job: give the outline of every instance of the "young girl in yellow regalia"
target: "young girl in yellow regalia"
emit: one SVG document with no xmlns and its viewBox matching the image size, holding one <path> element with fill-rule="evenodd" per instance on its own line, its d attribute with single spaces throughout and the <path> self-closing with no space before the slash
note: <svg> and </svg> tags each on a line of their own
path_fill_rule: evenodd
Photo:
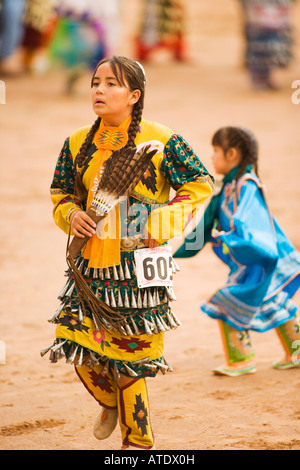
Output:
<svg viewBox="0 0 300 470">
<path fill-rule="evenodd" d="M 80 129 L 65 141 L 57 163 L 51 188 L 51 195 L 54 206 L 54 220 L 61 229 L 79 238 L 88 236 L 88 241 L 76 260 L 76 264 L 93 293 L 100 299 L 124 317 L 122 330 L 116 331 L 108 321 L 99 327 L 92 311 L 81 305 L 72 273 L 68 272 L 68 281 L 59 296 L 61 304 L 50 320 L 57 324 L 55 343 L 43 351 L 42 356 L 50 349 L 50 361 L 55 362 L 62 357 L 74 365 L 79 378 L 101 407 L 94 426 L 94 437 L 103 440 L 110 435 L 119 421 L 122 437 L 122 450 L 154 449 L 154 438 L 150 422 L 149 404 L 145 379 L 172 370 L 163 353 L 163 337 L 165 331 L 176 328 L 181 323 L 170 308 L 170 301 L 175 299 L 171 286 L 140 287 L 137 282 L 135 255 L 141 248 L 161 249 L 170 238 L 182 233 L 188 220 L 212 192 L 213 180 L 195 153 L 183 138 L 162 125 L 142 119 L 146 78 L 143 69 L 139 63 L 123 57 L 113 57 L 100 61 L 93 75 L 91 87 L 92 103 L 97 118 L 94 124 Z M 107 161 L 115 150 L 124 147 L 140 147 L 149 142 L 157 148 L 157 152 L 152 159 L 147 170 L 126 201 L 120 202 L 115 211 L 111 213 L 97 226 L 86 212 Z M 171 187 L 175 190 L 175 196 L 170 202 L 169 197 Z M 82 306 L 86 313 L 82 316 Z"/>
</svg>

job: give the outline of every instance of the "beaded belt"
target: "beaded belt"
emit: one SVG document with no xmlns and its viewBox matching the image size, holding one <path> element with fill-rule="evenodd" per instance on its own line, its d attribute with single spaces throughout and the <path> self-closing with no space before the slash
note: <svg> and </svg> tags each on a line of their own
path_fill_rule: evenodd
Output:
<svg viewBox="0 0 300 470">
<path fill-rule="evenodd" d="M 121 251 L 127 251 L 134 250 L 140 248 L 144 248 L 148 246 L 144 243 L 144 239 L 139 235 L 140 236 L 132 237 L 125 237 L 121 239 Z"/>
</svg>

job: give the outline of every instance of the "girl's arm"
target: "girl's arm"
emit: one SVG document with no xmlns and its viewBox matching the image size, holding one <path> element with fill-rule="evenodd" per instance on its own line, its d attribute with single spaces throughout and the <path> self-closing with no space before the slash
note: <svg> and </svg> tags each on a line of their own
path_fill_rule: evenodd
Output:
<svg viewBox="0 0 300 470">
<path fill-rule="evenodd" d="M 252 265 L 256 264 L 265 266 L 276 263 L 278 258 L 277 243 L 274 231 L 272 218 L 270 214 L 262 191 L 253 180 L 248 180 L 241 186 L 237 207 L 233 215 L 232 222 L 232 230 L 228 232 L 213 230 L 212 233 L 213 238 L 223 243 L 227 246 L 230 255 L 239 263 L 245 265 Z"/>
<path fill-rule="evenodd" d="M 208 172 L 192 149 L 182 137 L 177 135 L 173 135 L 165 146 L 164 157 L 161 166 L 161 170 L 169 184 L 176 192 L 175 198 L 167 204 L 152 211 L 149 216 L 146 229 L 152 238 L 156 240 L 156 245 L 164 242 L 176 236 L 181 236 L 186 226 L 208 197 L 212 194 L 213 188 L 213 179 Z"/>
<path fill-rule="evenodd" d="M 84 210 L 79 200 L 74 196 L 75 174 L 73 159 L 69 146 L 69 138 L 65 142 L 58 158 L 53 178 L 50 189 L 51 200 L 52 200 L 54 206 L 53 211 L 53 217 L 55 222 L 64 232 L 68 234 L 70 229 L 70 217 L 73 212 L 80 210 L 80 211 Z"/>
</svg>

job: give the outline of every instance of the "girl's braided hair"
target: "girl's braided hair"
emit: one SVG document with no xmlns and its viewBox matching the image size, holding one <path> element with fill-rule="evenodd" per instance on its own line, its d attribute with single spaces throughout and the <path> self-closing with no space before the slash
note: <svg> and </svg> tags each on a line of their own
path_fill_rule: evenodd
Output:
<svg viewBox="0 0 300 470">
<path fill-rule="evenodd" d="M 216 131 L 212 138 L 212 145 L 221 147 L 225 153 L 231 148 L 237 149 L 240 153 L 241 159 L 236 179 L 237 180 L 241 177 L 245 170 L 247 165 L 251 164 L 257 176 L 258 176 L 258 143 L 256 138 L 251 131 L 243 127 L 233 127 L 227 126 Z"/>
<path fill-rule="evenodd" d="M 133 105 L 132 118 L 128 133 L 128 140 L 125 148 L 135 147 L 134 141 L 141 122 L 144 105 L 145 87 L 146 81 L 144 71 L 141 65 L 137 62 L 125 57 L 119 56 L 112 56 L 114 57 L 102 59 L 97 65 L 93 74 L 91 82 L 91 86 L 93 86 L 93 79 L 99 67 L 104 63 L 108 62 L 120 86 L 126 86 L 127 81 L 130 91 L 139 90 L 141 93 L 139 100 Z M 75 159 L 75 167 L 76 171 L 75 176 L 75 194 L 82 202 L 86 200 L 87 191 L 82 181 L 82 176 L 81 174 L 87 154 L 89 148 L 93 140 L 93 138 L 100 125 L 101 119 L 99 116 L 92 126 Z"/>
</svg>

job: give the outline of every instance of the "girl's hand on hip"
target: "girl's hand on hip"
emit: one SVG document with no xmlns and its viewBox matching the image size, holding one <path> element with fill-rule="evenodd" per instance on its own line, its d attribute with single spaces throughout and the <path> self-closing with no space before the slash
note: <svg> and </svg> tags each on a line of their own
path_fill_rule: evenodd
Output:
<svg viewBox="0 0 300 470">
<path fill-rule="evenodd" d="M 71 228 L 75 236 L 76 236 L 80 238 L 85 238 L 86 236 L 91 237 L 96 233 L 96 223 L 87 215 L 85 211 L 78 210 L 73 212 L 70 217 L 70 222 Z"/>
</svg>

